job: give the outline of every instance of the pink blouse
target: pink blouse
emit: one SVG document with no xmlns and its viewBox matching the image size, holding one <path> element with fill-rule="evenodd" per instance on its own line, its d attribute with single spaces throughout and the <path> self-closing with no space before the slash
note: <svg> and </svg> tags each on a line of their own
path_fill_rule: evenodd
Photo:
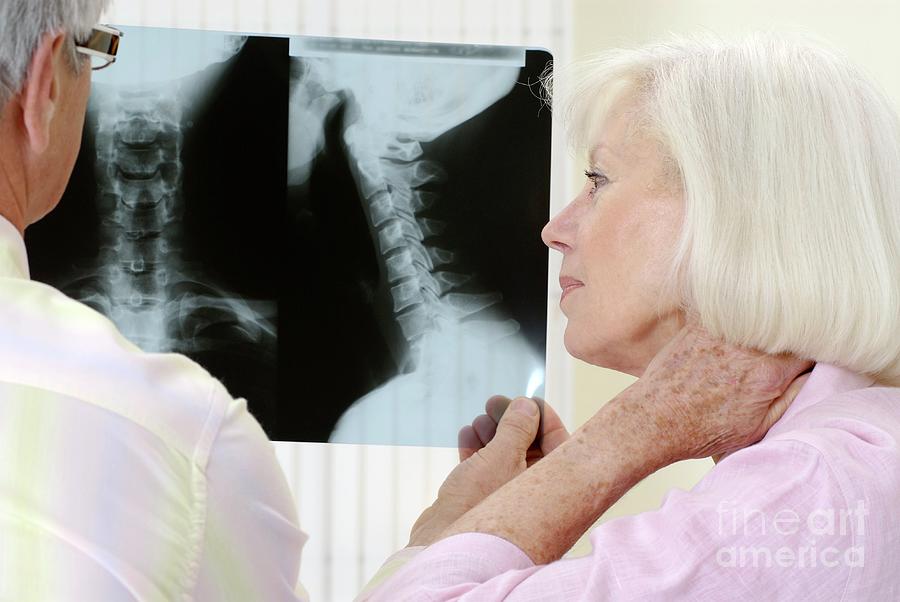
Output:
<svg viewBox="0 0 900 602">
<path fill-rule="evenodd" d="M 475 600 L 481 601 L 594 600 L 769 600 L 814 601 L 833 600 L 900 601 L 900 388 L 873 386 L 873 379 L 833 365 L 819 363 L 788 411 L 761 442 L 725 457 L 691 491 L 671 490 L 658 510 L 608 521 L 591 531 L 592 554 L 536 567 L 518 547 L 496 536 L 472 533 L 450 537 L 424 549 L 365 599 L 375 602 Z"/>
</svg>

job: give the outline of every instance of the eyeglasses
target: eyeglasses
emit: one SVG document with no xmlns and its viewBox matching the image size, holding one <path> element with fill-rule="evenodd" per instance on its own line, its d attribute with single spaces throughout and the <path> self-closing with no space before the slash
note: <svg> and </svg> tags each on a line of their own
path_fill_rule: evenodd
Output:
<svg viewBox="0 0 900 602">
<path fill-rule="evenodd" d="M 120 40 L 124 36 L 123 32 L 108 26 L 96 25 L 85 42 L 75 41 L 76 52 L 86 55 L 91 58 L 91 68 L 95 71 L 103 69 L 115 62 Z"/>
</svg>

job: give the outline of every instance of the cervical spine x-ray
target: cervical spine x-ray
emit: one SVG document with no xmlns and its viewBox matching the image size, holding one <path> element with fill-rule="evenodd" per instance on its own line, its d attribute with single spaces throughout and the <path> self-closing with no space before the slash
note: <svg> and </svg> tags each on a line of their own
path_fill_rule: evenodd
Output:
<svg viewBox="0 0 900 602">
<path fill-rule="evenodd" d="M 315 38 L 284 38 L 128 27 L 118 63 L 95 75 L 82 148 L 71 182 L 58 210 L 28 230 L 32 274 L 109 317 L 129 340 L 148 352 L 184 352 L 224 382 L 235 397 L 243 397 L 272 439 L 387 444 L 454 445 L 458 428 L 476 416 L 490 394 L 542 394 L 545 349 L 547 256 L 538 236 L 549 211 L 550 114 L 537 95 L 536 81 L 551 59 L 546 52 L 506 47 L 435 45 Z"/>
</svg>

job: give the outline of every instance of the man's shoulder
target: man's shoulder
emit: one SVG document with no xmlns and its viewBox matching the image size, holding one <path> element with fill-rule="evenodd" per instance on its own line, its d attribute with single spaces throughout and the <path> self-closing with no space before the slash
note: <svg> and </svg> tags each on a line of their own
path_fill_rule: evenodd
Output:
<svg viewBox="0 0 900 602">
<path fill-rule="evenodd" d="M 5 334 L 0 339 L 0 381 L 39 388 L 90 403 L 127 418 L 165 439 L 167 444 L 189 454 L 195 454 L 198 443 L 210 443 L 232 399 L 223 385 L 203 368 L 185 356 L 169 353 L 146 353 L 127 340 L 109 319 L 87 306 L 46 285 L 32 281 L 4 279 L 0 286 L 0 329 Z"/>
</svg>

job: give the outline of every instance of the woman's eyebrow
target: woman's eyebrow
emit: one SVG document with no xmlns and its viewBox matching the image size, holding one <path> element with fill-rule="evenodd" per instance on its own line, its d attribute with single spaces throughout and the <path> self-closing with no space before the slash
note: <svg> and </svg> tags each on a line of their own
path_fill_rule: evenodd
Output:
<svg viewBox="0 0 900 602">
<path fill-rule="evenodd" d="M 588 158 L 589 162 L 593 165 L 601 165 L 606 163 L 610 157 L 615 162 L 617 155 L 609 146 L 603 143 L 599 143 L 591 148 Z M 601 151 L 603 151 L 603 158 L 600 157 Z"/>
</svg>

